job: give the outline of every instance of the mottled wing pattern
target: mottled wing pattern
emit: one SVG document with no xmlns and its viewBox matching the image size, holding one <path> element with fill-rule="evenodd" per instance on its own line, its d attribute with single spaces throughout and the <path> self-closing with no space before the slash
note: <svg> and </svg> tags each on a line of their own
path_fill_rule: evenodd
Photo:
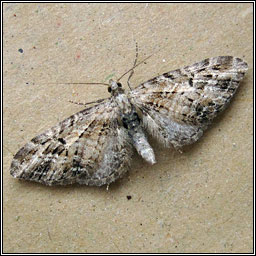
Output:
<svg viewBox="0 0 256 256">
<path fill-rule="evenodd" d="M 120 114 L 115 102 L 110 99 L 107 101 L 81 111 L 71 116 L 45 132 L 33 139 L 22 148 L 18 152 L 14 157 L 11 166 L 11 174 L 17 178 L 35 181 L 48 185 L 53 185 L 58 184 L 62 185 L 76 183 L 99 186 L 111 183 L 121 176 L 128 168 L 132 152 L 132 147 L 130 143 L 130 139 L 127 134 L 126 129 L 119 125 L 117 118 Z"/>
<path fill-rule="evenodd" d="M 210 58 L 186 67 L 169 72 L 154 78 L 140 85 L 130 92 L 131 101 L 142 111 L 143 117 L 143 123 L 147 130 L 161 142 L 166 146 L 172 145 L 177 149 L 187 144 L 191 144 L 199 139 L 214 117 L 226 107 L 232 97 L 235 93 L 238 86 L 248 68 L 247 64 L 241 59 L 230 56 L 220 56 L 218 57 Z"/>
</svg>

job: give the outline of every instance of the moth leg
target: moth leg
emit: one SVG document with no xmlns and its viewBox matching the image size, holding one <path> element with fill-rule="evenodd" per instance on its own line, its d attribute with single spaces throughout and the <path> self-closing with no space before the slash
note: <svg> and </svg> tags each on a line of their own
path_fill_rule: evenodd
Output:
<svg viewBox="0 0 256 256">
<path fill-rule="evenodd" d="M 107 99 L 108 98 L 103 98 L 105 99 L 100 99 L 96 101 L 89 102 L 85 103 L 75 102 L 71 100 L 69 100 L 69 102 L 75 104 L 79 105 L 83 105 L 83 106 L 96 103 L 100 103 Z"/>
</svg>

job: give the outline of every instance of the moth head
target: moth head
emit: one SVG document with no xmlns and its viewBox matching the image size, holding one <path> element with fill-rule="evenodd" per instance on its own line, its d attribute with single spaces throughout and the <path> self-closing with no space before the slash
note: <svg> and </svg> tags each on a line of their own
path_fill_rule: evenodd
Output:
<svg viewBox="0 0 256 256">
<path fill-rule="evenodd" d="M 122 84 L 120 82 L 116 82 L 111 79 L 110 78 L 109 83 L 108 92 L 115 96 L 116 95 L 120 93 L 124 93 L 124 91 L 122 87 Z"/>
</svg>

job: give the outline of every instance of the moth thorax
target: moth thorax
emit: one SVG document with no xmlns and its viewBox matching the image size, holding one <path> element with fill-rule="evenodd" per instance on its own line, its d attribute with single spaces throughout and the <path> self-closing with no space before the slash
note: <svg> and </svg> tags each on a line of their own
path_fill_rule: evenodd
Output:
<svg viewBox="0 0 256 256">
<path fill-rule="evenodd" d="M 115 100 L 121 111 L 125 114 L 130 113 L 132 109 L 132 106 L 126 94 L 122 93 L 118 93 L 115 98 Z"/>
</svg>

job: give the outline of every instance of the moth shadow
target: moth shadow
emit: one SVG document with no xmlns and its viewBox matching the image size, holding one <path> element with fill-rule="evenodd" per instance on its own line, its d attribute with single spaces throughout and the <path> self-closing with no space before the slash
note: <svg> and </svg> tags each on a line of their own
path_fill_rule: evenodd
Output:
<svg viewBox="0 0 256 256">
<path fill-rule="evenodd" d="M 48 185 L 42 184 L 34 181 L 30 181 L 19 179 L 21 180 L 12 179 L 12 182 L 16 182 L 20 189 L 43 191 L 48 193 L 50 192 L 54 193 L 55 197 L 58 194 L 68 194 L 74 191 L 75 190 L 79 191 L 80 190 L 85 190 L 85 188 L 88 193 L 91 191 L 97 190 L 100 191 L 107 191 L 107 186 L 105 185 L 100 187 L 83 185 L 75 183 L 74 184 L 62 185 Z"/>
</svg>

